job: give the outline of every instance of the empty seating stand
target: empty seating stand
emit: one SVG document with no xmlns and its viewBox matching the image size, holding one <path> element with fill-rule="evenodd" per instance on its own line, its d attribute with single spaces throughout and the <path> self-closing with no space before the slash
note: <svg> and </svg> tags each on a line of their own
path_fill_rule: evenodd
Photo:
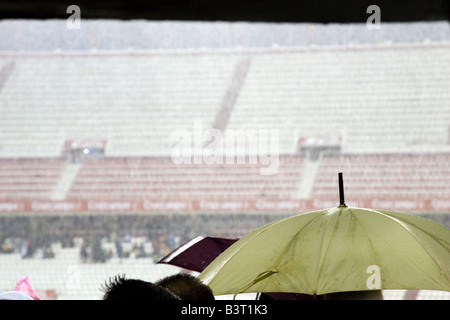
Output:
<svg viewBox="0 0 450 320">
<path fill-rule="evenodd" d="M 413 199 L 419 196 L 440 200 L 449 198 L 449 136 L 450 96 L 448 92 L 450 75 L 442 66 L 449 62 L 449 44 L 438 44 L 265 49 L 257 50 L 121 52 L 51 52 L 1 53 L 0 64 L 4 75 L 0 95 L 2 114 L 0 118 L 0 199 L 46 199 L 50 201 L 77 201 L 129 199 L 133 201 L 183 199 L 251 200 L 266 199 L 307 201 L 336 198 L 337 172 L 344 172 L 346 194 L 355 199 Z M 170 158 L 174 145 L 172 134 L 180 129 L 193 135 L 195 123 L 201 123 L 204 131 L 219 123 L 221 130 L 262 130 L 269 135 L 278 132 L 280 163 L 277 175 L 261 176 L 261 164 L 225 165 L 175 165 Z M 100 139 L 106 141 L 103 159 L 89 160 L 70 170 L 60 157 L 65 142 L 72 139 Z M 319 136 L 339 140 L 339 150 L 344 156 L 320 158 L 318 167 L 299 155 L 299 138 Z M 313 174 L 304 175 L 305 167 L 314 169 Z M 58 186 L 64 186 L 61 192 L 55 192 Z M 222 110 L 226 117 L 219 119 Z M 240 85 L 232 85 L 237 78 Z"/>
<path fill-rule="evenodd" d="M 446 153 L 439 154 L 377 154 L 347 155 L 339 157 L 329 157 L 323 158 L 311 195 L 312 198 L 335 198 L 337 179 L 336 172 L 344 172 L 345 188 L 346 194 L 354 199 L 369 199 L 376 198 L 399 199 L 448 199 L 450 195 L 450 187 L 448 183 L 450 179 L 450 154 Z"/>
<path fill-rule="evenodd" d="M 289 199 L 300 178 L 304 161 L 302 157 L 294 156 L 280 157 L 280 164 L 278 174 L 265 176 L 260 174 L 261 164 L 185 164 L 181 165 L 173 163 L 170 157 L 106 158 L 99 161 L 85 161 L 68 194 L 68 199 L 152 199 L 156 200 L 173 199 L 217 199 L 256 199 L 260 198 Z"/>
<path fill-rule="evenodd" d="M 335 200 L 337 193 L 337 172 L 344 172 L 346 199 L 350 202 L 354 200 L 376 200 L 399 201 L 420 199 L 446 201 L 450 196 L 450 188 L 446 182 L 450 180 L 450 153 L 438 154 L 363 154 L 321 158 L 317 173 L 313 178 L 305 173 L 307 159 L 298 155 L 280 155 L 279 160 L 279 169 L 275 175 L 261 175 L 262 164 L 175 164 L 170 157 L 107 157 L 100 159 L 87 160 L 81 163 L 63 198 L 57 200 L 53 195 L 60 182 L 64 177 L 63 172 L 70 162 L 58 158 L 0 159 L 0 201 L 31 201 L 35 200 L 76 202 L 83 201 L 219 201 L 298 200 L 298 189 L 302 179 L 314 179 L 309 196 L 301 201 L 326 200 Z"/>
<path fill-rule="evenodd" d="M 55 158 L 22 158 L 20 159 L 0 159 L 0 200 L 35 199 L 48 199 L 53 191 L 60 177 L 61 171 L 65 165 L 65 161 Z"/>
</svg>

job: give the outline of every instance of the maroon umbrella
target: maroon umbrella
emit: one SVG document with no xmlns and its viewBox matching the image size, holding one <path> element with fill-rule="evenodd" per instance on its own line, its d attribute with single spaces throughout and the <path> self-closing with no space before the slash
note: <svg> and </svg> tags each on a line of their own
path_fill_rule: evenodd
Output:
<svg viewBox="0 0 450 320">
<path fill-rule="evenodd" d="M 161 263 L 173 265 L 186 269 L 198 272 L 202 272 L 214 259 L 239 239 L 231 239 L 212 237 L 197 236 L 179 247 L 166 256 L 159 260 L 157 263 Z M 261 293 L 258 298 L 260 300 L 310 300 L 315 298 L 308 295 L 296 293 Z"/>
<path fill-rule="evenodd" d="M 197 236 L 179 247 L 166 256 L 159 260 L 157 263 L 161 263 L 173 265 L 194 271 L 201 272 L 221 253 L 239 239 L 231 239 L 212 237 Z"/>
</svg>

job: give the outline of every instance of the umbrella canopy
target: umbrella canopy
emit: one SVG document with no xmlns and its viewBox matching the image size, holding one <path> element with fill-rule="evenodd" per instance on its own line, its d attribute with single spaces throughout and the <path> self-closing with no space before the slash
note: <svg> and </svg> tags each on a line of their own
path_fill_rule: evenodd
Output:
<svg viewBox="0 0 450 320">
<path fill-rule="evenodd" d="M 199 272 L 203 271 L 205 267 L 211 263 L 217 256 L 238 240 L 236 239 L 230 239 L 214 237 L 197 236 L 179 247 L 166 256 L 159 260 L 157 263 L 160 263 L 173 265 L 194 271 Z"/>
<path fill-rule="evenodd" d="M 272 222 L 251 232 L 232 245 L 203 270 L 199 278 L 211 288 L 215 295 L 257 292 L 292 292 L 316 295 L 336 292 L 391 289 L 422 289 L 450 291 L 450 230 L 439 224 L 423 218 L 403 213 L 348 207 L 342 201 L 339 207 L 301 214 Z"/>
</svg>

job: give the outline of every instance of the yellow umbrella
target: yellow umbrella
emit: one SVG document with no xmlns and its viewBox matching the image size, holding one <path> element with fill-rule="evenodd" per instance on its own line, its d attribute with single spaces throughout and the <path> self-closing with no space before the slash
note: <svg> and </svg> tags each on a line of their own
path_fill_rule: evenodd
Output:
<svg viewBox="0 0 450 320">
<path fill-rule="evenodd" d="M 348 207 L 343 202 L 343 187 L 341 182 L 341 205 L 333 208 L 301 214 L 272 222 L 253 231 L 236 242 L 216 258 L 198 277 L 211 288 L 215 295 L 257 292 L 292 292 L 316 295 L 336 292 L 389 289 L 420 289 L 450 291 L 450 230 L 442 225 L 420 217 L 403 213 Z"/>
</svg>

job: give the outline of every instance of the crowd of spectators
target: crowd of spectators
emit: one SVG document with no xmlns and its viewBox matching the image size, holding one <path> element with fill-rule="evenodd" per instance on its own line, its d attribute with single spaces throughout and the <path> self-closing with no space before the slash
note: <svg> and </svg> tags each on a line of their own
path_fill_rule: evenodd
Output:
<svg viewBox="0 0 450 320">
<path fill-rule="evenodd" d="M 52 259 L 55 255 L 53 248 L 56 243 L 63 248 L 75 248 L 79 250 L 80 259 L 81 263 L 102 263 L 114 257 L 121 259 L 151 257 L 156 261 L 189 239 L 189 232 L 181 223 L 170 218 L 153 217 L 149 220 L 142 216 L 129 216 L 125 217 L 115 216 L 98 215 L 96 216 L 58 216 L 34 217 L 30 216 L 6 217 L 0 217 L 0 254 L 19 253 L 22 259 L 33 258 Z"/>
<path fill-rule="evenodd" d="M 81 262 L 86 263 L 100 263 L 105 262 L 114 257 L 122 259 L 152 257 L 155 261 L 166 255 L 183 243 L 199 235 L 218 236 L 232 238 L 236 238 L 241 236 L 255 228 L 278 218 L 264 215 L 235 215 L 200 214 L 182 215 L 159 215 L 99 214 L 97 215 L 60 215 L 36 216 L 30 215 L 0 216 L 0 254 L 19 253 L 23 259 L 32 258 L 52 259 L 55 255 L 54 244 L 58 244 L 63 248 L 78 248 Z"/>
<path fill-rule="evenodd" d="M 55 257 L 54 245 L 58 244 L 61 248 L 78 248 L 80 263 L 103 263 L 112 258 L 127 259 L 152 258 L 156 262 L 182 244 L 199 235 L 215 236 L 227 238 L 239 238 L 252 230 L 269 222 L 280 218 L 280 216 L 245 214 L 233 215 L 201 214 L 193 215 L 70 215 L 48 216 L 0 216 L 0 254 L 19 253 L 22 259 L 34 258 L 51 259 Z M 426 217 L 450 228 L 450 215 L 424 215 Z"/>
</svg>

